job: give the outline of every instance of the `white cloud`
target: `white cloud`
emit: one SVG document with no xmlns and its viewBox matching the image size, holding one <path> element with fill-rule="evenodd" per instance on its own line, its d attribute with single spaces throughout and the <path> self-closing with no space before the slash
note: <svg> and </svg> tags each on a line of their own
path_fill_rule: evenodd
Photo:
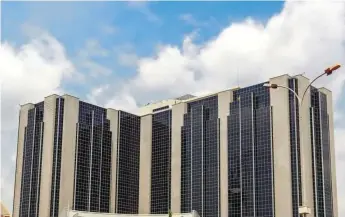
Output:
<svg viewBox="0 0 345 217">
<path fill-rule="evenodd" d="M 89 74 L 93 79 L 98 77 L 101 76 L 106 76 L 111 74 L 111 69 L 99 63 L 96 59 L 97 58 L 104 58 L 108 57 L 111 53 L 108 49 L 106 49 L 102 46 L 98 40 L 93 39 L 89 39 L 85 41 L 85 43 L 84 47 L 79 51 L 77 59 L 77 65 L 81 68 L 83 72 Z"/>
<path fill-rule="evenodd" d="M 113 49 L 114 53 L 116 56 L 117 63 L 122 66 L 127 67 L 136 67 L 139 59 L 139 56 L 136 54 L 134 45 L 130 43 L 125 43 L 118 46 L 117 46 Z"/>
<path fill-rule="evenodd" d="M 177 96 L 187 93 L 203 93 L 222 89 L 237 86 L 237 69 L 240 75 L 240 85 L 244 86 L 266 80 L 270 77 L 287 73 L 294 74 L 305 72 L 307 76 L 312 78 L 327 66 L 339 62 L 344 64 L 345 56 L 345 4 L 341 2 L 334 3 L 310 2 L 292 2 L 288 1 L 281 12 L 269 20 L 265 25 L 247 18 L 244 22 L 233 23 L 221 31 L 219 35 L 201 44 L 194 43 L 193 36 L 187 35 L 184 40 L 182 47 L 171 45 L 161 45 L 154 57 L 139 58 L 137 62 L 137 75 L 127 83 L 118 86 L 125 88 L 118 92 L 103 104 L 107 107 L 129 111 L 136 111 L 139 100 L 144 101 L 167 98 L 173 96 Z M 70 76 L 74 70 L 73 64 L 67 59 L 63 46 L 55 39 L 48 34 L 44 34 L 22 47 L 16 48 L 7 43 L 2 43 L 0 50 L 0 79 L 3 83 L 2 92 L 2 124 L 7 127 L 2 129 L 2 162 L 11 162 L 12 155 L 15 151 L 16 143 L 17 112 L 19 103 L 41 101 L 45 95 L 59 91 L 61 83 L 65 76 Z M 340 100 L 341 87 L 345 80 L 345 71 L 343 67 L 337 74 L 321 79 L 319 84 L 324 84 L 332 90 L 336 101 Z M 336 142 L 338 177 L 338 184 L 345 182 L 345 177 L 340 168 L 345 167 L 344 151 L 340 143 L 344 140 L 344 130 L 338 128 L 336 132 Z M 3 198 L 10 208 L 12 201 L 13 177 L 14 165 L 2 168 L 6 183 L 1 184 Z M 89 101 L 96 102 L 103 93 L 115 87 L 106 86 L 93 90 L 88 97 Z M 338 186 L 340 216 L 345 216 L 345 211 L 341 205 L 345 203 L 345 190 L 342 186 Z M 97 42 L 85 46 L 91 50 L 95 48 L 93 55 L 107 56 Z M 156 19 L 143 3 L 136 3 L 135 7 L 154 21 Z M 2 188 L 8 182 L 10 187 Z M 339 114 L 345 112 L 338 110 Z"/>
<path fill-rule="evenodd" d="M 117 58 L 120 65 L 128 67 L 135 67 L 137 64 L 139 57 L 134 53 L 119 53 Z"/>
<path fill-rule="evenodd" d="M 79 56 L 83 58 L 98 57 L 107 57 L 109 53 L 107 49 L 103 48 L 98 40 L 93 39 L 89 39 L 85 41 L 85 47 L 79 52 Z"/>
<path fill-rule="evenodd" d="M 111 108 L 119 110 L 121 110 L 135 114 L 139 111 L 139 108 L 134 97 L 128 92 L 126 88 L 117 92 L 116 96 L 109 99 L 108 95 L 109 95 L 110 91 L 112 93 L 114 92 L 112 87 L 108 84 L 107 84 L 92 89 L 88 95 L 87 95 L 86 99 L 88 102 L 102 106 L 106 108 Z"/>
<path fill-rule="evenodd" d="M 147 20 L 151 22 L 160 24 L 162 21 L 148 6 L 148 1 L 144 0 L 135 1 L 130 0 L 128 3 L 129 8 L 136 10 L 145 16 Z"/>
<path fill-rule="evenodd" d="M 40 31 L 30 42 L 19 47 L 14 47 L 6 42 L 1 42 L 0 53 L 0 80 L 2 84 L 1 89 L 1 123 L 2 125 L 1 132 L 1 193 L 2 199 L 9 209 L 12 207 L 12 201 L 15 165 L 14 161 L 16 150 L 16 144 L 19 104 L 30 102 L 37 102 L 42 101 L 44 97 L 53 93 L 59 93 L 61 90 L 60 86 L 63 79 L 74 77 L 75 70 L 74 65 L 67 59 L 64 47 L 54 38 L 50 34 Z"/>
<path fill-rule="evenodd" d="M 345 206 L 342 205 L 345 203 L 345 188 L 344 184 L 345 178 L 345 173 L 343 172 L 345 167 L 345 149 L 344 145 L 345 137 L 345 128 L 341 129 L 336 129 L 335 132 L 336 155 L 337 181 L 338 201 L 339 217 L 341 217 L 345 216 Z"/>
<path fill-rule="evenodd" d="M 115 27 L 110 25 L 102 25 L 101 30 L 101 31 L 107 35 L 113 35 L 117 33 L 118 31 L 119 30 Z"/>
<path fill-rule="evenodd" d="M 327 1 L 307 2 L 288 1 L 281 12 L 270 18 L 265 24 L 248 18 L 242 22 L 232 23 L 221 31 L 219 35 L 201 44 L 196 44 L 189 35 L 185 37 L 182 47 L 170 44 L 162 45 L 153 57 L 140 58 L 137 64 L 137 75 L 126 86 L 130 107 L 138 103 L 132 100 L 134 95 L 139 100 L 155 98 L 160 99 L 188 93 L 209 92 L 237 86 L 237 70 L 239 75 L 240 86 L 244 86 L 267 80 L 268 78 L 283 74 L 299 74 L 306 72 L 305 76 L 313 78 L 321 73 L 327 67 L 336 63 L 345 64 L 345 3 Z M 314 85 L 327 87 L 333 91 L 333 98 L 338 103 L 345 80 L 345 65 L 333 75 L 321 79 Z M 345 158 L 337 157 L 338 183 L 345 183 L 345 177 L 340 165 L 345 165 Z M 336 153 L 344 152 L 341 144 L 344 131 L 338 128 L 336 135 Z M 340 206 L 345 203 L 345 189 L 340 185 L 339 194 L 340 216 L 345 216 L 345 210 Z M 341 117 L 345 110 L 336 108 L 337 117 Z M 110 102 L 119 97 L 116 95 Z"/>
<path fill-rule="evenodd" d="M 109 85 L 102 85 L 104 86 L 97 87 L 91 90 L 91 93 L 87 95 L 87 100 L 91 103 L 96 104 L 100 104 L 99 101 L 99 97 L 101 97 L 104 93 L 107 89 L 108 91 Z"/>
<path fill-rule="evenodd" d="M 181 14 L 178 18 L 186 24 L 195 27 L 215 27 L 216 24 L 217 28 L 219 24 L 218 23 L 213 17 L 208 18 L 210 19 L 204 20 L 200 20 L 196 19 L 193 15 L 189 13 L 184 13 L 186 14 Z"/>
<path fill-rule="evenodd" d="M 121 110 L 129 112 L 136 114 L 138 111 L 138 107 L 136 103 L 136 101 L 134 97 L 127 93 L 119 93 L 117 96 L 108 101 L 105 105 L 106 108 L 111 108 L 119 110 Z"/>
<path fill-rule="evenodd" d="M 183 21 L 187 24 L 194 26 L 199 26 L 200 24 L 193 16 L 192 14 L 186 13 L 188 14 L 183 14 L 179 16 L 179 19 Z"/>
<path fill-rule="evenodd" d="M 105 76 L 110 75 L 112 71 L 108 68 L 100 64 L 95 61 L 88 59 L 84 59 L 86 60 L 81 61 L 80 66 L 86 71 L 84 72 L 88 72 L 91 77 L 96 78 L 99 76 Z"/>
</svg>

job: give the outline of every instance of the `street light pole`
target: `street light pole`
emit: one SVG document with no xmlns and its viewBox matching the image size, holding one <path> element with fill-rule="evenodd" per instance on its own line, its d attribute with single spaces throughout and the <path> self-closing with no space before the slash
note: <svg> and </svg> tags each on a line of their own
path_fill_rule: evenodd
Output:
<svg viewBox="0 0 345 217">
<path fill-rule="evenodd" d="M 294 94 L 295 98 L 297 98 L 298 103 L 299 117 L 299 123 L 302 123 L 302 113 L 301 111 L 304 97 L 300 98 L 297 92 L 292 89 L 288 87 L 282 85 L 274 84 L 267 84 L 267 83 L 263 85 L 266 87 L 268 87 L 273 89 L 282 88 L 286 89 L 289 91 Z M 308 216 L 306 215 L 311 213 L 310 208 L 306 206 L 304 202 L 305 200 L 304 198 L 306 194 L 305 191 L 306 188 L 304 187 L 305 183 L 304 180 L 305 180 L 304 176 L 304 172 L 303 171 L 301 172 L 302 178 L 301 182 L 302 186 L 302 206 L 299 207 L 299 215 L 300 213 L 301 217 L 305 217 Z M 301 146 L 303 139 L 303 135 L 304 135 L 303 131 L 303 127 L 299 127 L 300 135 L 300 146 Z M 302 160 L 300 156 L 295 156 L 298 157 L 298 161 L 303 161 Z M 306 93 L 308 89 L 311 86 L 308 86 L 305 91 L 305 93 Z M 301 163 L 301 165 L 303 165 L 302 162 Z"/>
<path fill-rule="evenodd" d="M 288 87 L 282 85 L 276 84 L 265 83 L 263 86 L 273 89 L 282 88 L 286 89 L 292 93 L 294 94 L 298 101 L 299 117 L 299 123 L 302 123 L 302 116 L 303 112 L 301 112 L 302 107 L 304 99 L 305 96 L 308 90 L 314 82 L 320 78 L 325 75 L 329 76 L 330 75 L 335 71 L 341 67 L 342 66 L 338 64 L 324 70 L 324 72 L 311 81 L 306 88 L 303 93 L 302 98 L 292 89 Z M 299 207 L 299 213 L 301 217 L 305 217 L 309 214 L 311 213 L 311 209 L 306 205 L 305 201 L 306 193 L 305 194 L 306 189 L 305 184 L 306 186 L 305 179 L 305 174 L 302 170 L 301 175 L 302 173 L 302 178 L 301 182 L 302 186 L 302 206 Z M 299 127 L 300 133 L 300 146 L 302 145 L 304 133 L 303 127 Z M 302 166 L 302 161 L 301 164 Z"/>
</svg>

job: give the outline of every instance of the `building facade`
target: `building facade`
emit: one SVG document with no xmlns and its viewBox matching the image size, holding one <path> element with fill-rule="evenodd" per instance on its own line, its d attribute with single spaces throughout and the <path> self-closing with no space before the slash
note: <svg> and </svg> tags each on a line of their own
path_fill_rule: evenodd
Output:
<svg viewBox="0 0 345 217">
<path fill-rule="evenodd" d="M 308 207 L 311 211 L 308 217 L 337 217 L 337 200 L 334 147 L 332 95 L 328 89 L 311 87 L 307 92 L 304 102 L 300 105 L 297 97 L 285 88 L 269 89 L 261 83 L 248 87 L 231 89 L 201 97 L 189 95 L 148 105 L 142 108 L 140 114 L 131 114 L 127 112 L 95 106 L 68 95 L 59 96 L 53 95 L 46 97 L 42 103 L 22 105 L 20 112 L 13 217 L 56 217 L 66 208 L 87 212 L 133 214 L 166 214 L 170 210 L 174 213 L 189 213 L 195 210 L 202 217 L 278 217 L 282 216 L 299 217 L 299 207 Z M 281 85 L 291 89 L 301 96 L 309 84 L 309 80 L 302 76 L 291 77 L 286 75 L 269 79 L 269 82 Z"/>
</svg>

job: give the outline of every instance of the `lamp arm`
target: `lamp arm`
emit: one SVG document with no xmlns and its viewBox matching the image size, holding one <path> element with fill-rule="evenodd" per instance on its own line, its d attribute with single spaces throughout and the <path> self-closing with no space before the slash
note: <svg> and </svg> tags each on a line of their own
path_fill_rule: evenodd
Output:
<svg viewBox="0 0 345 217">
<path fill-rule="evenodd" d="M 280 85 L 277 86 L 283 88 L 284 88 L 288 90 L 293 93 L 298 100 L 299 104 L 301 105 L 302 100 L 301 99 L 296 92 L 292 89 L 288 87 Z"/>
<path fill-rule="evenodd" d="M 313 82 L 310 82 L 308 86 L 306 88 L 302 96 L 301 102 L 301 104 L 303 100 L 307 91 L 315 81 L 327 73 L 323 73 L 317 77 L 316 78 L 311 81 Z"/>
</svg>

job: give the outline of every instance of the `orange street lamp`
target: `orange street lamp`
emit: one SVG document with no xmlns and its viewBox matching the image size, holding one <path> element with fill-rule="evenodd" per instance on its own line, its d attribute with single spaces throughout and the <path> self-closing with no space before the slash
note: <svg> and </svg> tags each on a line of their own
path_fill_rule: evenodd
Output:
<svg viewBox="0 0 345 217">
<path fill-rule="evenodd" d="M 337 64 L 332 67 L 328 67 L 330 68 L 325 69 L 325 74 L 327 74 L 327 76 L 331 75 L 332 73 L 341 67 L 341 65 L 339 64 Z"/>
<path fill-rule="evenodd" d="M 329 76 L 330 75 L 335 71 L 341 67 L 341 65 L 339 64 L 334 65 L 334 66 L 326 68 L 323 73 L 318 76 L 313 80 L 309 84 L 306 88 L 301 99 L 298 95 L 294 90 L 286 86 L 281 85 L 277 84 L 265 83 L 263 86 L 274 89 L 276 89 L 279 87 L 284 88 L 288 90 L 294 94 L 298 100 L 299 111 L 300 109 L 301 111 L 303 100 L 307 91 L 316 80 L 325 75 Z M 311 212 L 310 208 L 305 205 L 305 194 L 306 193 L 302 194 L 302 203 L 303 205 L 299 207 L 299 214 L 304 217 L 311 213 Z M 301 128 L 300 131 L 300 143 L 302 143 L 304 134 L 303 133 L 303 128 Z M 305 184 L 304 182 L 300 182 L 302 183 L 302 189 L 305 189 Z M 299 116 L 300 120 L 302 118 L 301 115 Z M 304 176 L 304 173 L 302 173 L 302 176 Z M 302 178 L 302 180 L 306 180 L 304 179 Z"/>
<path fill-rule="evenodd" d="M 307 91 L 313 83 L 321 77 L 325 75 L 329 76 L 330 75 L 335 71 L 341 67 L 341 65 L 339 64 L 337 64 L 331 67 L 326 68 L 323 73 L 318 76 L 313 80 L 309 84 L 305 90 L 302 96 L 302 98 L 298 97 L 298 94 L 293 90 L 287 87 L 281 85 L 275 84 L 265 83 L 263 86 L 274 89 L 277 89 L 279 87 L 287 89 L 292 92 L 294 93 L 294 94 L 299 100 L 300 106 L 302 103 L 304 98 Z"/>
</svg>

